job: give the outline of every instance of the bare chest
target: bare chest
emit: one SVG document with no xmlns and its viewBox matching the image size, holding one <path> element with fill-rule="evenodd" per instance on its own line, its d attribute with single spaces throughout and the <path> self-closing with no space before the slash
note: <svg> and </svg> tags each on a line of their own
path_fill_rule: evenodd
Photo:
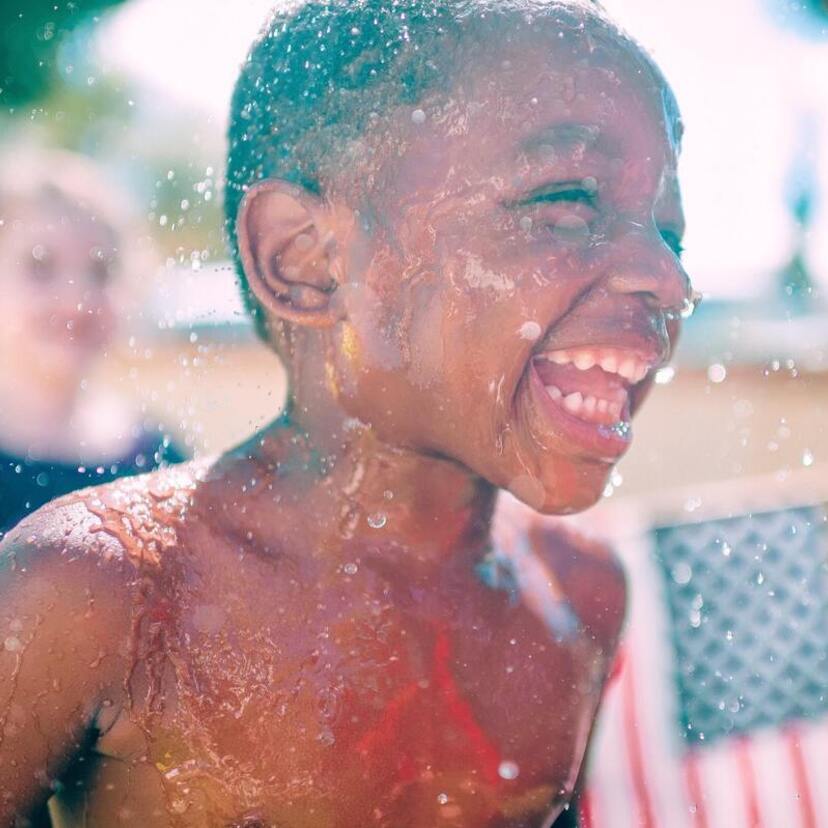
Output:
<svg viewBox="0 0 828 828">
<path fill-rule="evenodd" d="M 535 609 L 516 592 L 488 587 L 476 575 L 405 589 L 369 572 L 344 572 L 339 580 L 251 594 L 242 589 L 194 593 L 184 600 L 175 633 L 159 646 L 165 651 L 163 667 L 156 669 L 158 688 L 148 679 L 137 684 L 149 736 L 146 761 L 160 779 L 170 824 L 230 826 L 413 826 L 541 825 L 572 791 L 602 687 L 608 659 L 585 628 L 559 641 Z"/>
</svg>

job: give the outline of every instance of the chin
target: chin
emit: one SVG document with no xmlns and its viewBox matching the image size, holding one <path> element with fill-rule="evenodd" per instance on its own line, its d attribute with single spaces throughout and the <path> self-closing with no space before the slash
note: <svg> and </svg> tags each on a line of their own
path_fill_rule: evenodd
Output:
<svg viewBox="0 0 828 828">
<path fill-rule="evenodd" d="M 583 463 L 558 463 L 539 479 L 524 475 L 514 479 L 506 488 L 518 499 L 539 513 L 547 515 L 567 515 L 582 511 L 596 504 L 602 497 L 614 465 L 606 462 Z"/>
</svg>

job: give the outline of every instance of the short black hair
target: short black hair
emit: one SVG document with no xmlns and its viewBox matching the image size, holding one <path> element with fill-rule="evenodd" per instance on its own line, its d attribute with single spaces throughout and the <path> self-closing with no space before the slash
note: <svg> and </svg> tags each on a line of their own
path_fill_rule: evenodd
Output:
<svg viewBox="0 0 828 828">
<path fill-rule="evenodd" d="M 243 295 L 260 334 L 265 334 L 262 312 L 250 294 L 239 256 L 235 224 L 240 203 L 247 189 L 259 180 L 274 177 L 294 183 L 321 196 L 321 170 L 350 142 L 367 132 L 386 110 L 399 105 L 414 105 L 428 93 L 450 89 L 464 55 L 458 44 L 470 42 L 472 49 L 506 39 L 510 30 L 504 22 L 530 24 L 538 18 L 554 18 L 561 26 L 578 28 L 585 15 L 606 17 L 596 0 L 309 0 L 275 13 L 254 43 L 238 78 L 231 104 L 225 198 L 226 230 Z"/>
</svg>

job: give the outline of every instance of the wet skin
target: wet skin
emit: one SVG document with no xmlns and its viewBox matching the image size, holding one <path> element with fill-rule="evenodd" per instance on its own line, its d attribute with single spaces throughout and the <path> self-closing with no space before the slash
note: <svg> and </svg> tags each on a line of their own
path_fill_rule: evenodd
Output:
<svg viewBox="0 0 828 828">
<path fill-rule="evenodd" d="M 592 21 L 589 37 L 563 38 L 551 52 L 534 34 L 480 62 L 441 111 L 413 128 L 410 111 L 390 114 L 380 142 L 406 141 L 391 163 L 378 152 L 357 181 L 331 178 L 323 201 L 273 180 L 251 188 L 239 218 L 239 239 L 250 286 L 266 310 L 273 339 L 288 356 L 293 398 L 291 416 L 212 464 L 193 465 L 71 496 L 39 512 L 6 539 L 0 619 L 6 646 L 0 654 L 0 815 L 34 810 L 61 778 L 53 810 L 65 824 L 359 826 L 542 826 L 558 815 L 574 788 L 619 633 L 625 602 L 623 578 L 610 554 L 547 524 L 529 530 L 526 517 L 493 519 L 498 488 L 509 488 L 529 506 L 551 515 L 594 503 L 629 439 L 618 430 L 551 408 L 544 383 L 625 394 L 624 419 L 641 403 L 655 367 L 667 358 L 689 286 L 673 249 L 683 225 L 675 174 L 677 128 L 663 83 L 632 48 Z M 537 364 L 540 353 L 587 347 L 627 349 L 650 373 L 637 383 Z M 375 223 L 367 230 L 364 186 L 374 185 Z"/>
</svg>

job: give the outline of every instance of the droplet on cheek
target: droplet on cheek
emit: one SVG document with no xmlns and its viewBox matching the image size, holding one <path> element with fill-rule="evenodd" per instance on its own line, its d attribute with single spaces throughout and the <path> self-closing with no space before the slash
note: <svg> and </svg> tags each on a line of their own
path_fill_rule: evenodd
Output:
<svg viewBox="0 0 828 828">
<path fill-rule="evenodd" d="M 535 341 L 541 336 L 541 327 L 536 321 L 527 321 L 520 327 L 519 332 L 522 339 L 530 341 Z"/>
<path fill-rule="evenodd" d="M 22 650 L 23 646 L 21 640 L 14 636 L 10 636 L 5 639 L 4 643 L 4 647 L 7 651 L 12 652 L 18 652 Z"/>
</svg>

